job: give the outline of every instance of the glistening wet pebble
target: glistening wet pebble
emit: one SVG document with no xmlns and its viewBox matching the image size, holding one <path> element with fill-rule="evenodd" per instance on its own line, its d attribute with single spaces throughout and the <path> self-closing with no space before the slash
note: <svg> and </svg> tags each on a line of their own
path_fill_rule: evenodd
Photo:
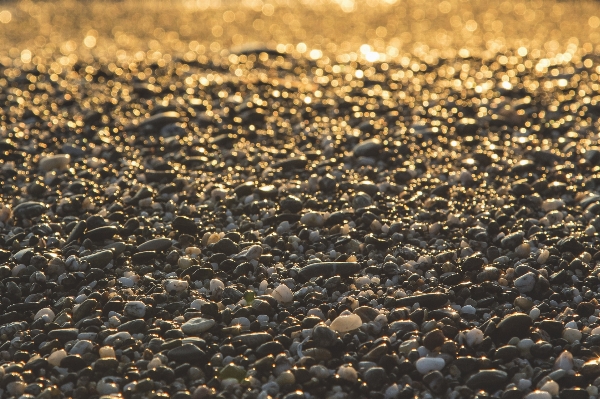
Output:
<svg viewBox="0 0 600 399">
<path fill-rule="evenodd" d="M 600 173 L 598 57 L 577 50 L 578 40 L 571 40 L 566 52 L 542 58 L 537 48 L 489 46 L 484 58 L 458 47 L 447 57 L 421 43 L 412 56 L 377 53 L 370 45 L 353 54 L 343 46 L 326 46 L 332 54 L 299 43 L 223 49 L 192 41 L 165 52 L 156 39 L 147 43 L 153 50 L 128 52 L 105 42 L 104 53 L 87 52 L 104 41 L 98 31 L 87 32 L 83 48 L 68 42 L 52 51 L 42 35 L 30 42 L 51 52 L 11 48 L 0 59 L 0 396 L 8 398 L 233 398 L 262 399 L 427 398 L 578 399 L 597 398 L 600 385 L 599 267 Z M 559 15 L 560 3 L 543 9 L 532 2 L 517 15 Z M 229 23 L 242 16 L 227 9 L 218 16 Z M 381 39 L 395 28 L 389 23 L 373 31 Z M 131 45 L 115 26 L 115 45 Z M 0 9 L 0 24 L 8 24 L 14 13 Z M 450 13 L 451 1 L 437 3 L 440 14 Z M 274 6 L 260 3 L 260 13 L 273 16 Z M 600 26 L 599 18 L 584 20 L 592 30 Z M 154 37 L 180 37 L 155 28 Z M 427 21 L 415 8 L 409 18 Z M 466 30 L 473 33 L 478 25 L 466 20 Z M 41 16 L 25 2 L 19 8 Z M 256 19 L 251 28 L 259 30 L 263 19 Z M 58 14 L 76 5 L 65 3 Z M 548 52 L 559 44 L 546 42 Z"/>
</svg>

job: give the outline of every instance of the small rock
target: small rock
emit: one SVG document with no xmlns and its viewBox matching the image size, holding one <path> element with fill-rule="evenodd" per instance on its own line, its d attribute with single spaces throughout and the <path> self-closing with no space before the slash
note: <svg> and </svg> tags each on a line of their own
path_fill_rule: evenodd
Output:
<svg viewBox="0 0 600 399">
<path fill-rule="evenodd" d="M 435 370 L 439 370 L 443 369 L 445 365 L 445 361 L 443 358 L 427 357 L 422 357 L 416 361 L 415 366 L 418 372 L 422 374 L 426 374 L 430 372 Z"/>
<path fill-rule="evenodd" d="M 199 317 L 193 318 L 189 320 L 181 326 L 181 330 L 187 335 L 198 335 L 203 333 L 211 329 L 215 325 L 215 321 L 211 319 L 207 319 Z"/>
<path fill-rule="evenodd" d="M 331 323 L 330 327 L 331 329 L 340 333 L 343 333 L 354 330 L 358 328 L 362 325 L 362 321 L 360 317 L 354 314 L 348 315 L 340 315 Z"/>
<path fill-rule="evenodd" d="M 127 302 L 124 308 L 124 314 L 129 317 L 134 318 L 143 318 L 146 312 L 146 306 L 143 302 L 139 301 L 130 301 L 128 302 Z"/>
</svg>

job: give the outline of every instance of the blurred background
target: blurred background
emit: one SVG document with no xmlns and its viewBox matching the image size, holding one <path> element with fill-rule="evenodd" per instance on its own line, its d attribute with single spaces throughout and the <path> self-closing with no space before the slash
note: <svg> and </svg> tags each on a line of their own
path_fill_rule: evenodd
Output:
<svg viewBox="0 0 600 399">
<path fill-rule="evenodd" d="M 107 62 L 143 59 L 166 62 L 175 57 L 190 61 L 205 62 L 251 46 L 267 48 L 299 57 L 319 58 L 332 57 L 336 62 L 404 60 L 416 57 L 429 64 L 440 58 L 475 56 L 485 58 L 504 54 L 508 64 L 511 57 L 522 57 L 550 64 L 568 62 L 574 57 L 600 52 L 600 1 L 507 0 L 489 1 L 438 0 L 161 0 L 83 1 L 68 0 L 50 1 L 6 1 L 0 1 L 0 63 L 7 66 L 52 59 L 59 68 L 94 59 Z"/>
</svg>

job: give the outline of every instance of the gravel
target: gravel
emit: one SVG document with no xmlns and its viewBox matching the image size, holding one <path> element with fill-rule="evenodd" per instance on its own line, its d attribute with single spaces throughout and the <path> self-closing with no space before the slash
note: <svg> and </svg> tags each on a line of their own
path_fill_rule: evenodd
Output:
<svg viewBox="0 0 600 399">
<path fill-rule="evenodd" d="M 91 29 L 82 48 L 73 41 L 54 48 L 9 49 L 0 59 L 0 397 L 30 399 L 106 397 L 199 399 L 422 398 L 597 399 L 600 385 L 600 257 L 598 234 L 600 227 L 600 98 L 596 93 L 600 58 L 573 50 L 541 59 L 538 48 L 488 46 L 483 57 L 458 48 L 447 57 L 421 43 L 414 58 L 377 52 L 368 44 L 355 54 L 342 44 L 306 50 L 306 44 L 230 49 L 223 38 L 198 53 L 201 44 L 191 41 L 161 53 L 158 40 L 145 40 L 154 51 L 126 39 L 115 26 L 111 58 L 93 50 Z M 0 25 L 21 18 L 20 11 L 0 11 Z M 393 25 L 380 26 L 370 34 L 384 39 Z M 467 32 L 489 28 L 485 25 L 466 19 Z M 218 18 L 227 21 L 243 17 L 227 9 Z M 517 14 L 539 17 L 533 3 Z M 44 47 L 45 32 L 27 45 Z M 276 11 L 266 3 L 258 12 L 268 17 Z M 435 6 L 445 16 L 451 1 Z M 260 30 L 263 19 L 256 19 L 252 29 Z M 420 8 L 410 18 L 421 22 Z M 590 17 L 585 26 L 600 26 Z M 555 43 L 538 46 L 550 51 Z M 138 46 L 130 55 L 124 48 Z"/>
</svg>

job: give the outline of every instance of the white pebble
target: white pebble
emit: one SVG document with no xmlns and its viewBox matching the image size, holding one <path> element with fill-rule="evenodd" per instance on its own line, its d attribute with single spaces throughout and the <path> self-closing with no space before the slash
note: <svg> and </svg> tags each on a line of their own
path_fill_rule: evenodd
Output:
<svg viewBox="0 0 600 399">
<path fill-rule="evenodd" d="M 189 320 L 181 326 L 181 330 L 187 335 L 197 335 L 207 331 L 211 329 L 215 325 L 215 321 L 211 319 L 201 318 L 203 317 L 196 317 L 198 318 L 193 318 Z"/>
<path fill-rule="evenodd" d="M 422 357 L 416 361 L 416 369 L 422 374 L 426 374 L 432 371 L 439 370 L 443 369 L 445 365 L 445 360 L 442 358 L 426 357 Z"/>
<path fill-rule="evenodd" d="M 483 342 L 484 336 L 483 332 L 477 328 L 473 328 L 475 329 L 470 330 L 465 333 L 466 342 L 467 346 L 472 347 L 473 347 Z"/>
<path fill-rule="evenodd" d="M 201 299 L 196 299 L 190 303 L 190 308 L 198 310 L 200 310 L 202 306 L 203 305 L 209 302 L 206 301 Z"/>
<path fill-rule="evenodd" d="M 540 391 L 545 391 L 551 395 L 554 396 L 559 394 L 559 384 L 554 381 L 547 381 L 540 389 Z"/>
<path fill-rule="evenodd" d="M 576 341 L 580 341 L 582 337 L 582 332 L 574 328 L 565 328 L 562 333 L 562 337 L 570 343 L 572 343 Z"/>
<path fill-rule="evenodd" d="M 358 315 L 352 314 L 347 315 L 340 315 L 331 323 L 330 328 L 335 331 L 342 333 L 354 330 L 358 328 L 362 325 L 362 320 Z"/>
<path fill-rule="evenodd" d="M 271 294 L 272 297 L 280 303 L 284 304 L 291 303 L 293 300 L 293 294 L 289 287 L 288 288 L 285 284 L 281 284 L 275 288 Z"/>
</svg>

